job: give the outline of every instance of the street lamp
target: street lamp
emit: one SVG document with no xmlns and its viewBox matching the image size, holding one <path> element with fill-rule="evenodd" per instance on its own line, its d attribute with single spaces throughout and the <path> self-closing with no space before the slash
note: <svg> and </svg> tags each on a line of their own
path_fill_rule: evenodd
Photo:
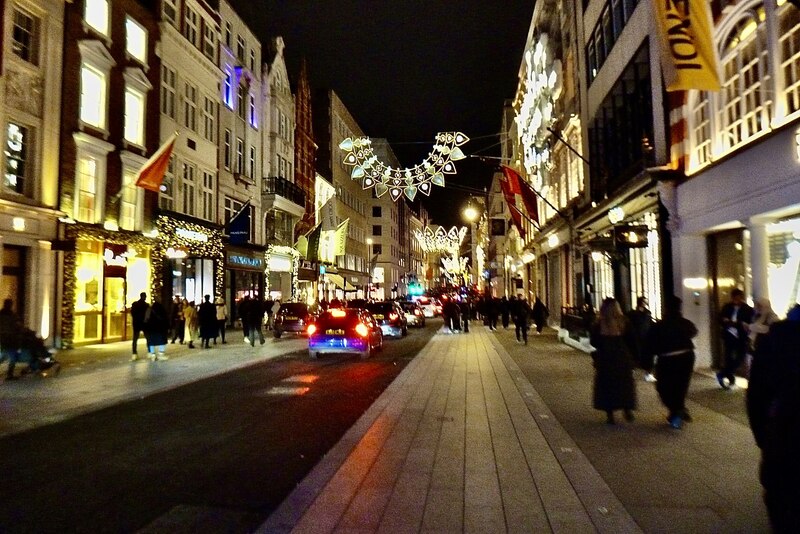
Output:
<svg viewBox="0 0 800 534">
<path fill-rule="evenodd" d="M 372 251 L 373 239 L 369 237 L 366 239 L 366 243 L 368 246 L 368 255 L 367 259 L 369 263 L 368 264 L 368 286 L 367 297 L 370 301 L 372 298 L 373 270 L 372 265 Z"/>
<path fill-rule="evenodd" d="M 478 265 L 477 256 L 477 222 L 481 216 L 481 211 L 476 207 L 474 198 L 470 198 L 467 205 L 462 212 L 463 216 L 470 224 L 470 257 L 472 269 L 472 282 L 479 285 L 482 278 L 479 271 L 482 268 Z"/>
</svg>

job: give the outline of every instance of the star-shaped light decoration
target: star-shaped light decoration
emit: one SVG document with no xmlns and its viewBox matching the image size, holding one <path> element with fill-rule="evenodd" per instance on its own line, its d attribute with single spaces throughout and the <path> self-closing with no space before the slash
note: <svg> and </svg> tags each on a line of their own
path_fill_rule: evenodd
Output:
<svg viewBox="0 0 800 534">
<path fill-rule="evenodd" d="M 427 225 L 422 232 L 416 229 L 413 233 L 424 252 L 446 252 L 457 256 L 461 244 L 467 232 L 467 228 L 454 226 L 448 231 L 441 226 L 437 226 L 434 231 Z"/>
<path fill-rule="evenodd" d="M 431 151 L 423 162 L 411 168 L 396 169 L 381 162 L 373 152 L 370 139 L 366 137 L 346 138 L 338 145 L 346 154 L 342 163 L 352 166 L 351 179 L 362 180 L 363 189 L 375 188 L 376 195 L 380 197 L 388 192 L 394 202 L 404 194 L 410 200 L 414 199 L 418 191 L 430 196 L 432 185 L 444 186 L 446 174 L 456 174 L 455 162 L 466 157 L 459 147 L 470 140 L 467 136 L 459 132 L 441 132 L 436 135 L 436 141 Z"/>
</svg>

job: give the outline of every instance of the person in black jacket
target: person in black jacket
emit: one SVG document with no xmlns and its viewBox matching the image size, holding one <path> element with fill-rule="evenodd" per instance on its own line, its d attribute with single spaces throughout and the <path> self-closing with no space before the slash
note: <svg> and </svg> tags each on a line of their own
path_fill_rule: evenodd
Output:
<svg viewBox="0 0 800 534">
<path fill-rule="evenodd" d="M 735 288 L 731 291 L 731 301 L 723 306 L 720 316 L 724 349 L 724 360 L 722 369 L 715 375 L 722 389 L 727 389 L 735 387 L 735 373 L 745 359 L 749 339 L 746 326 L 752 322 L 753 316 L 753 310 L 744 300 L 744 294 L 741 289 Z"/>
<path fill-rule="evenodd" d="M 204 295 L 204 302 L 200 304 L 198 312 L 198 317 L 201 345 L 204 348 L 210 348 L 210 340 L 216 337 L 217 329 L 216 308 L 210 299 L 210 295 Z"/>
<path fill-rule="evenodd" d="M 534 322 L 536 326 L 537 335 L 542 333 L 543 327 L 546 325 L 547 319 L 549 315 L 549 311 L 545 304 L 541 300 L 538 296 L 535 299 L 534 305 L 532 309 L 532 317 Z"/>
<path fill-rule="evenodd" d="M 684 421 L 692 420 L 685 406 L 685 401 L 694 367 L 695 357 L 692 339 L 699 332 L 693 323 L 681 315 L 682 300 L 675 296 L 670 296 L 665 303 L 664 317 L 649 328 L 645 346 L 645 350 L 648 354 L 657 356 L 656 371 L 656 388 L 662 402 L 669 411 L 667 419 L 671 427 L 680 429 Z"/>
<path fill-rule="evenodd" d="M 132 353 L 131 360 L 133 361 L 137 359 L 137 347 L 139 336 L 144 332 L 145 324 L 145 318 L 149 305 L 146 301 L 147 296 L 145 292 L 140 293 L 140 299 L 136 301 L 131 305 L 130 312 L 133 332 L 132 337 Z"/>
<path fill-rule="evenodd" d="M 516 302 L 514 298 L 510 300 L 503 296 L 499 302 L 499 310 L 501 317 L 503 328 L 507 329 L 509 325 L 513 310 L 511 309 L 515 306 Z"/>
<path fill-rule="evenodd" d="M 648 302 L 646 297 L 641 296 L 637 298 L 636 308 L 628 312 L 627 316 L 634 334 L 635 344 L 633 348 L 635 359 L 637 363 L 645 373 L 645 381 L 652 382 L 656 380 L 653 374 L 654 363 L 654 356 L 644 349 L 649 331 L 654 322 L 652 317 L 652 313 L 648 308 Z"/>
</svg>

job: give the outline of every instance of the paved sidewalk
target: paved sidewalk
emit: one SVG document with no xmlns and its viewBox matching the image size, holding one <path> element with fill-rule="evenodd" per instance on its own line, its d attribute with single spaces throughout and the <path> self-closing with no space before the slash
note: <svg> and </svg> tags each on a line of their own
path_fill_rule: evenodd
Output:
<svg viewBox="0 0 800 534">
<path fill-rule="evenodd" d="M 436 335 L 417 357 L 262 526 L 259 532 L 327 533 L 365 532 L 638 532 L 642 531 L 559 423 L 503 347 L 483 328 L 474 328 L 470 334 L 452 335 L 442 332 Z"/>
<path fill-rule="evenodd" d="M 746 421 L 743 390 L 722 392 L 712 377 L 694 374 L 688 406 L 695 420 L 679 432 L 669 428 L 653 384 L 645 383 L 637 371 L 639 406 L 636 422 L 606 426 L 604 414 L 591 409 L 592 368 L 589 356 L 557 341 L 554 330 L 532 337 L 527 346 L 516 344 L 512 330 L 491 333 L 479 326 L 469 334 L 453 335 L 441 331 L 260 528 L 259 532 L 277 533 L 468 532 L 769 532 L 757 474 L 759 455 Z"/>
<path fill-rule="evenodd" d="M 0 382 L 0 436 L 12 434 L 53 423 L 118 403 L 136 399 L 244 367 L 291 352 L 304 349 L 307 345 L 306 339 L 288 336 L 277 340 L 267 336 L 265 344 L 253 347 L 243 343 L 242 332 L 231 332 L 225 345 L 219 344 L 210 349 L 188 349 L 186 345 L 170 344 L 167 348 L 168 361 L 149 362 L 146 358 L 130 362 L 130 341 L 81 347 L 59 353 L 57 357 L 63 365 L 60 375 L 53 377 L 26 376 L 14 382 Z M 139 340 L 139 357 L 146 356 L 144 340 Z M 18 364 L 18 369 L 27 366 Z"/>
</svg>

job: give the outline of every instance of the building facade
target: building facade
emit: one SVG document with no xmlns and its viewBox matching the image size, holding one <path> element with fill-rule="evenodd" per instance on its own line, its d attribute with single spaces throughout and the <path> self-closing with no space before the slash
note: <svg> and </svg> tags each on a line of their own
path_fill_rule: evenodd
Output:
<svg viewBox="0 0 800 534">
<path fill-rule="evenodd" d="M 377 198 L 372 187 L 367 192 L 370 196 L 367 227 L 369 236 L 367 242 L 372 244 L 368 255 L 370 261 L 375 260 L 370 282 L 370 296 L 377 300 L 387 300 L 405 294 L 406 272 L 400 261 L 403 259 L 401 247 L 401 235 L 407 231 L 407 221 L 401 221 L 400 205 L 405 206 L 405 198 L 400 198 L 396 203 L 388 193 Z M 372 139 L 374 154 L 386 165 L 393 168 L 402 168 L 394 152 L 386 139 Z"/>
</svg>

